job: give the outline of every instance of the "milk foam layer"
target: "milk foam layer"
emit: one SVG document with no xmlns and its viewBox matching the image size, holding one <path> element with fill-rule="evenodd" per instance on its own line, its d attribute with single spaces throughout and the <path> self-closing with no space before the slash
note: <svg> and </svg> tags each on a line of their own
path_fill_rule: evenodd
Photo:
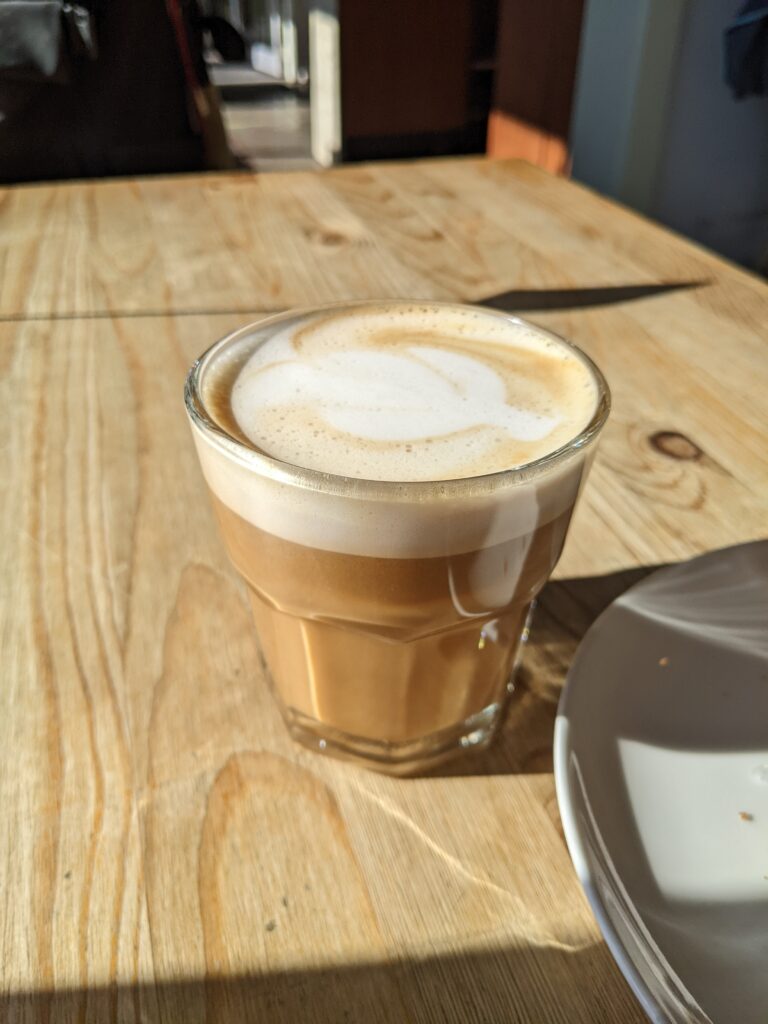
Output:
<svg viewBox="0 0 768 1024">
<path fill-rule="evenodd" d="M 231 412 L 241 433 L 258 449 L 283 462 L 328 473 L 384 481 L 446 480 L 492 473 L 531 462 L 560 447 L 580 432 L 594 413 L 598 395 L 593 375 L 580 357 L 556 339 L 514 319 L 470 308 L 408 305 L 381 306 L 371 305 L 335 312 L 323 312 L 284 327 L 256 348 L 235 379 L 230 396 Z"/>
<path fill-rule="evenodd" d="M 207 413 L 234 441 L 225 441 L 193 420 L 193 434 L 207 484 L 224 504 L 255 526 L 284 539 L 328 551 L 376 557 L 435 557 L 471 551 L 519 538 L 519 558 L 523 560 L 532 531 L 572 508 L 590 461 L 592 442 L 573 450 L 553 465 L 516 474 L 464 480 L 423 482 L 436 476 L 432 455 L 443 441 L 443 472 L 454 474 L 453 456 L 458 450 L 461 467 L 467 465 L 462 438 L 473 433 L 495 440 L 486 451 L 479 441 L 470 458 L 502 448 L 547 453 L 578 434 L 595 411 L 598 383 L 589 366 L 565 344 L 525 323 L 466 307 L 382 307 L 353 307 L 344 316 L 344 346 L 339 345 L 337 312 L 259 323 L 218 344 L 204 360 L 198 387 Z M 275 405 L 264 383 L 267 369 L 286 364 L 295 381 L 309 366 L 305 387 L 318 394 L 315 372 L 335 377 L 334 356 L 365 348 L 374 324 L 396 331 L 388 351 L 417 371 L 434 369 L 422 349 L 438 349 L 440 380 L 429 384 L 454 396 L 454 408 L 441 412 L 437 402 L 416 404 L 425 391 L 407 391 L 405 410 L 370 420 L 353 404 L 339 403 L 326 413 L 337 425 L 313 428 L 306 451 L 321 458 L 327 439 L 343 437 L 356 458 L 367 453 L 398 476 L 409 466 L 417 480 L 380 484 L 307 474 L 258 455 L 260 434 L 249 416 L 254 406 L 234 399 L 233 379 L 274 424 L 291 409 L 312 409 L 300 389 L 296 403 L 284 380 L 273 376 Z M 553 367 L 558 373 L 557 401 L 532 402 L 524 370 L 530 355 L 543 366 L 542 380 Z M 407 410 L 439 430 L 448 422 L 456 438 L 436 435 L 404 442 L 399 430 Z M 343 458 L 347 477 L 371 471 L 334 445 L 334 466 Z M 476 418 L 483 400 L 493 409 L 480 427 L 461 428 L 467 404 Z M 362 395 L 377 378 L 346 361 L 345 374 L 359 373 L 354 391 Z M 517 379 L 519 418 L 510 402 L 499 401 L 500 388 L 491 371 L 511 389 Z M 461 387 L 472 391 L 468 403 L 461 403 Z M 419 447 L 418 468 L 407 447 Z M 341 429 L 343 424 L 356 426 L 357 435 Z M 397 396 L 392 389 L 385 393 L 390 405 Z M 239 419 L 232 417 L 233 404 L 238 404 Z M 578 398 L 569 397 L 569 387 L 578 390 Z M 403 354 L 403 347 L 422 351 Z"/>
</svg>

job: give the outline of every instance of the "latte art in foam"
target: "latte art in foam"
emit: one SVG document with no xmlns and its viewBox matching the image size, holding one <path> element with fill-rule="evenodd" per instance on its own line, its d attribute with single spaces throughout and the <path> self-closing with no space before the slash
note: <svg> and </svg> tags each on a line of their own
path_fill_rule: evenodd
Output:
<svg viewBox="0 0 768 1024">
<path fill-rule="evenodd" d="M 506 400 L 504 381 L 498 373 L 473 358 L 423 346 L 403 347 L 402 353 L 394 354 L 352 349 L 345 352 L 322 354 L 308 365 L 283 361 L 263 367 L 240 383 L 237 406 L 245 406 L 238 418 L 241 422 L 258 409 L 296 404 L 296 386 L 300 388 L 301 401 L 312 402 L 330 427 L 364 440 L 386 442 L 405 440 L 423 442 L 429 437 L 454 434 L 485 425 L 503 427 L 515 440 L 541 440 L 555 427 L 559 419 L 510 406 Z"/>
<path fill-rule="evenodd" d="M 406 306 L 383 309 L 374 305 L 335 313 L 321 313 L 277 333 L 254 351 L 236 377 L 230 397 L 232 414 L 240 430 L 255 447 L 284 462 L 335 474 L 381 480 L 440 480 L 491 473 L 529 462 L 565 444 L 586 425 L 596 406 L 594 379 L 586 365 L 568 346 L 513 319 L 455 307 Z"/>
</svg>

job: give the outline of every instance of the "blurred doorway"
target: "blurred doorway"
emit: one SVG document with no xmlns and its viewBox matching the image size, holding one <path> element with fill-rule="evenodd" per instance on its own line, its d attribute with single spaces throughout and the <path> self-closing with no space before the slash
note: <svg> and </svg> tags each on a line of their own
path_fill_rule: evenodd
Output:
<svg viewBox="0 0 768 1024">
<path fill-rule="evenodd" d="M 305 88 L 308 81 L 308 47 L 307 14 L 304 0 L 208 0 L 206 7 L 208 13 L 224 18 L 242 36 L 246 51 L 245 59 L 237 63 L 239 67 L 223 67 L 213 77 L 220 77 L 223 84 L 263 84 L 265 80 L 291 87 Z"/>
<path fill-rule="evenodd" d="M 210 75 L 222 98 L 222 111 L 231 149 L 244 164 L 258 171 L 310 168 L 316 166 L 311 154 L 308 84 L 309 80 L 308 18 L 305 0 L 207 0 L 205 12 L 216 26 L 222 20 L 240 37 L 241 45 L 225 29 L 223 35 L 214 31 L 206 33 L 206 59 Z"/>
</svg>

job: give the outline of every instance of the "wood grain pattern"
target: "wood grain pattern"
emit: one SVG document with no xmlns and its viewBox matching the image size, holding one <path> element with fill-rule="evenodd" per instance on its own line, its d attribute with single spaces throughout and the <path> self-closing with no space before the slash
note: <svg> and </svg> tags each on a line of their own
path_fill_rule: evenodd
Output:
<svg viewBox="0 0 768 1024">
<path fill-rule="evenodd" d="M 580 187 L 521 162 L 467 159 L 397 164 L 353 165 L 333 171 L 259 175 L 239 174 L 0 188 L 0 317 L 202 312 L 280 308 L 359 297 L 404 297 L 477 300 L 513 289 L 572 289 L 703 280 L 708 285 L 688 295 L 696 309 L 724 317 L 729 330 L 737 320 L 753 331 L 766 321 L 768 300 L 758 280 Z"/>
<path fill-rule="evenodd" d="M 276 175 L 259 217 L 243 221 L 222 198 L 222 234 L 243 248 L 240 267 L 207 236 L 212 184 L 247 194 L 251 179 L 205 179 L 180 182 L 185 229 L 155 227 L 172 185 L 166 181 L 9 190 L 0 211 L 21 244 L 6 251 L 1 291 L 6 314 L 43 317 L 0 323 L 0 391 L 6 418 L 0 491 L 3 684 L 0 688 L 0 1020 L 14 1022 L 104 1021 L 233 1024 L 244 1021 L 591 1022 L 638 1024 L 644 1019 L 599 936 L 562 841 L 551 772 L 551 731 L 562 679 L 579 639 L 602 607 L 655 565 L 765 534 L 767 361 L 756 326 L 768 307 L 768 288 L 593 196 L 579 213 L 580 190 L 522 166 L 451 162 L 353 169 L 322 176 Z M 533 310 L 531 317 L 576 339 L 599 360 L 614 388 L 615 408 L 561 564 L 542 597 L 511 715 L 498 745 L 479 759 L 418 780 L 392 780 L 316 757 L 290 743 L 264 685 L 245 594 L 227 563 L 202 486 L 182 407 L 181 386 L 187 365 L 210 341 L 243 321 L 242 308 L 350 297 L 379 293 L 475 297 L 511 292 L 649 283 L 661 275 L 708 284 L 625 302 Z M 110 308 L 144 310 L 180 299 L 220 307 L 235 297 L 230 313 L 116 317 Z M 119 224 L 147 247 L 109 249 Z M 344 235 L 344 242 L 311 239 L 299 224 Z M 71 218 L 77 202 L 93 212 L 87 231 Z M 206 243 L 219 291 L 206 292 Z M 61 319 L 74 300 L 95 317 Z M 270 261 L 266 240 L 280 236 L 281 254 Z M 100 231 L 103 260 L 92 258 Z"/>
</svg>

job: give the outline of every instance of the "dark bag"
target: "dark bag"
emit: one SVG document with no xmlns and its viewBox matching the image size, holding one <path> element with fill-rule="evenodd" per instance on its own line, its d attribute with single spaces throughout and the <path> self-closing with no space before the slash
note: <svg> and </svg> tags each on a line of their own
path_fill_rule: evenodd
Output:
<svg viewBox="0 0 768 1024">
<path fill-rule="evenodd" d="M 97 52 L 93 9 L 81 3 L 70 3 L 63 0 L 0 0 L 0 78 L 27 81 L 51 81 L 66 82 L 70 79 L 72 61 L 79 59 L 95 59 Z"/>
<path fill-rule="evenodd" d="M 38 180 L 180 172 L 232 166 L 216 99 L 206 80 L 196 0 L 79 0 L 78 4 L 55 0 L 0 0 L 0 182 L 9 183 Z"/>
</svg>

